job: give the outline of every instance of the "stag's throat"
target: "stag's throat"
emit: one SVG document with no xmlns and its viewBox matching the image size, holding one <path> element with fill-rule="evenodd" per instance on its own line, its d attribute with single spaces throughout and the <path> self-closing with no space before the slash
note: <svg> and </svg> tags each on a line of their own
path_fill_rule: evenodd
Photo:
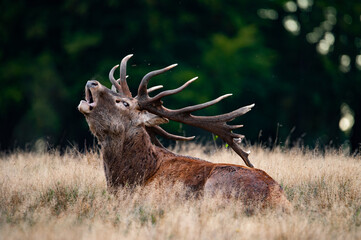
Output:
<svg viewBox="0 0 361 240">
<path fill-rule="evenodd" d="M 132 186 L 144 184 L 148 179 L 152 177 L 159 167 L 161 163 L 162 156 L 168 153 L 152 144 L 149 136 L 144 128 L 140 128 L 130 136 L 125 134 L 121 135 L 116 138 L 109 136 L 101 142 L 101 146 L 107 182 L 108 186 L 114 187 L 127 185 Z"/>
</svg>

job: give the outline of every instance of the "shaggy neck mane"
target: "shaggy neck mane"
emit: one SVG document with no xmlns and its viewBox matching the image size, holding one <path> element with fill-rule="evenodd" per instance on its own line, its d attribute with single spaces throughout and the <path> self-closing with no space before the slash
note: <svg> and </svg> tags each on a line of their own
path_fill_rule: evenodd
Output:
<svg viewBox="0 0 361 240">
<path fill-rule="evenodd" d="M 105 173 L 108 187 L 115 188 L 119 186 L 124 186 L 126 185 L 133 186 L 137 184 L 143 184 L 150 178 L 151 178 L 159 167 L 162 159 L 167 155 L 172 154 L 164 149 L 159 148 L 151 143 L 150 137 L 144 128 L 140 127 L 130 135 L 127 135 L 128 131 L 123 131 L 122 135 L 113 136 L 109 135 L 101 142 L 104 165 Z"/>
</svg>

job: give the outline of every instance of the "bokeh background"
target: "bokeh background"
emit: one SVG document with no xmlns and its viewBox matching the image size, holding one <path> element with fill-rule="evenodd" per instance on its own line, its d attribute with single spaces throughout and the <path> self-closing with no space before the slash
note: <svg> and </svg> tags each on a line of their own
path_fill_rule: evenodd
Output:
<svg viewBox="0 0 361 240">
<path fill-rule="evenodd" d="M 76 109 L 80 100 L 84 98 L 84 87 L 87 79 L 96 79 L 109 87 L 108 71 L 127 54 L 134 53 L 134 57 L 129 61 L 128 80 L 131 89 L 134 94 L 142 77 L 147 72 L 175 63 L 180 64 L 177 68 L 152 80 L 150 85 L 162 84 L 168 89 L 177 87 L 194 76 L 199 76 L 198 80 L 180 94 L 165 98 L 165 105 L 173 109 L 210 100 L 226 93 L 233 93 L 233 96 L 198 114 L 218 114 L 227 112 L 244 105 L 256 103 L 256 107 L 249 113 L 235 121 L 246 125 L 241 131 L 250 143 L 275 144 L 291 146 L 296 143 L 308 146 L 341 147 L 354 151 L 360 149 L 361 135 L 361 2 L 357 0 L 340 1 L 322 0 L 227 1 L 223 0 L 162 1 L 153 0 L 135 1 L 124 1 L 110 0 L 96 1 L 84 0 L 48 1 L 0 0 L 0 149 L 31 148 L 44 144 L 51 147 L 83 146 L 95 144 L 83 116 Z M 198 135 L 207 139 L 213 137 L 208 133 L 172 122 L 164 127 L 175 134 Z"/>
</svg>

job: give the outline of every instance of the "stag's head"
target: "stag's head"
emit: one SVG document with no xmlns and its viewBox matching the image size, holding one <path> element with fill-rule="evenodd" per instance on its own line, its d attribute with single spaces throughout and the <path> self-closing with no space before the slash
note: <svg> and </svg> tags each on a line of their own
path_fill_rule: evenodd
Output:
<svg viewBox="0 0 361 240">
<path fill-rule="evenodd" d="M 160 117 L 145 110 L 141 109 L 136 98 L 133 98 L 126 83 L 126 62 L 131 56 L 131 55 L 122 60 L 121 67 L 121 78 L 123 75 L 125 79 L 115 80 L 113 74 L 119 65 L 117 65 L 109 72 L 109 78 L 113 85 L 112 89 L 109 89 L 95 80 L 90 80 L 86 83 L 85 90 L 85 100 L 81 100 L 78 109 L 84 115 L 93 134 L 102 140 L 105 136 L 112 135 L 114 136 L 125 133 L 126 129 L 128 134 L 135 133 L 137 128 L 148 127 L 153 127 L 163 123 L 169 122 L 166 118 Z"/>
<path fill-rule="evenodd" d="M 149 93 L 163 87 L 157 86 L 148 89 L 147 86 L 150 79 L 155 76 L 165 72 L 178 65 L 174 64 L 162 69 L 153 71 L 144 76 L 139 86 L 137 96 L 133 98 L 126 81 L 126 66 L 128 59 L 133 55 L 128 55 L 121 61 L 120 68 L 120 79 L 116 80 L 114 77 L 114 71 L 120 66 L 117 65 L 112 68 L 109 74 L 109 78 L 113 86 L 111 90 L 94 80 L 88 81 L 85 87 L 85 93 L 86 99 L 81 101 L 78 107 L 79 111 L 84 114 L 92 132 L 97 138 L 101 140 L 108 136 L 116 136 L 124 133 L 129 136 L 136 134 L 141 130 L 145 130 L 149 135 L 154 144 L 161 146 L 155 135 L 160 135 L 167 138 L 175 140 L 190 140 L 195 137 L 186 137 L 174 135 L 167 132 L 158 126 L 163 123 L 167 123 L 169 119 L 204 129 L 215 134 L 225 141 L 245 162 L 247 166 L 253 167 L 248 158 L 248 153 L 243 151 L 238 144 L 244 136 L 233 132 L 233 130 L 242 127 L 242 125 L 228 125 L 227 123 L 251 110 L 254 104 L 237 109 L 232 112 L 220 115 L 212 116 L 195 116 L 190 113 L 208 107 L 233 94 L 227 94 L 208 102 L 175 110 L 166 109 L 163 105 L 162 98 L 180 92 L 198 78 L 193 78 L 177 89 L 164 91 L 159 93 L 153 97 L 149 96 Z"/>
</svg>

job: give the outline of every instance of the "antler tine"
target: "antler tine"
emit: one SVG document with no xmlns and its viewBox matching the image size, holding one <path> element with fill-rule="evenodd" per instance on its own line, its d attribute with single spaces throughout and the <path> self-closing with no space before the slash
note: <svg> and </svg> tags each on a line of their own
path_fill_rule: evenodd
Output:
<svg viewBox="0 0 361 240">
<path fill-rule="evenodd" d="M 117 92 L 116 88 L 115 88 L 113 84 L 111 87 L 111 89 L 113 92 Z"/>
<path fill-rule="evenodd" d="M 196 137 L 195 136 L 187 137 L 185 137 L 177 135 L 171 134 L 165 131 L 165 130 L 158 126 L 153 126 L 155 127 L 152 127 L 154 132 L 158 135 L 165 137 L 172 140 L 176 140 L 187 141 L 192 140 Z"/>
<path fill-rule="evenodd" d="M 199 78 L 197 77 L 194 78 L 188 81 L 184 84 L 178 88 L 176 89 L 164 91 L 155 96 L 156 97 L 150 98 L 153 100 L 151 101 L 156 101 L 162 98 L 163 97 L 175 94 L 180 92 L 193 82 Z M 149 90 L 148 91 L 149 93 Z"/>
<path fill-rule="evenodd" d="M 177 64 L 173 64 L 169 66 L 162 69 L 157 70 L 150 72 L 144 76 L 139 86 L 138 91 L 138 95 L 137 97 L 141 99 L 145 99 L 149 98 L 147 88 L 148 83 L 151 78 L 155 76 L 165 72 L 176 66 L 177 66 Z"/>
<path fill-rule="evenodd" d="M 239 146 L 238 144 L 233 141 L 230 143 L 227 142 L 230 147 L 243 159 L 246 165 L 252 168 L 254 168 L 253 164 L 252 164 L 248 158 L 248 157 L 250 153 L 250 151 L 248 152 L 243 151 Z"/>
<path fill-rule="evenodd" d="M 122 59 L 120 66 L 120 85 L 125 96 L 130 97 L 132 97 L 132 95 L 129 89 L 126 79 L 126 70 L 127 62 L 133 55 L 134 54 L 130 54 L 128 55 Z"/>
<path fill-rule="evenodd" d="M 113 92 L 117 92 L 117 90 L 113 84 L 112 83 L 111 89 Z M 118 79 L 116 80 L 119 85 L 119 83 L 120 79 Z"/>
<path fill-rule="evenodd" d="M 235 110 L 229 113 L 224 114 L 220 115 L 212 116 L 206 118 L 210 121 L 217 121 L 228 122 L 233 120 L 238 117 L 243 115 L 250 111 L 255 105 L 256 104 L 250 104 L 252 105 L 245 106 Z"/>
<path fill-rule="evenodd" d="M 179 113 L 189 113 L 206 108 L 217 103 L 226 98 L 230 96 L 232 96 L 232 94 L 225 94 L 225 95 L 218 97 L 218 98 L 205 103 L 200 104 L 186 107 L 177 110 L 173 110 Z"/>
<path fill-rule="evenodd" d="M 159 85 L 152 87 L 147 90 L 148 93 L 150 93 L 159 89 L 163 88 L 163 85 Z"/>
<path fill-rule="evenodd" d="M 165 131 L 165 130 L 158 126 L 153 126 L 155 127 L 146 127 L 146 131 L 147 131 L 151 139 L 151 142 L 156 145 L 156 146 L 161 147 L 167 150 L 161 143 L 156 136 L 156 135 L 160 135 L 169 139 L 176 140 L 187 141 L 191 140 L 195 138 L 195 136 L 189 137 L 185 137 L 171 134 Z"/>
<path fill-rule="evenodd" d="M 114 77 L 114 71 L 117 70 L 115 69 L 119 67 L 119 64 L 115 66 L 110 70 L 109 75 L 109 80 L 110 80 L 112 84 L 119 93 L 119 94 L 124 95 L 124 94 L 122 90 L 122 88 Z"/>
<path fill-rule="evenodd" d="M 209 117 L 207 117 L 207 120 L 212 121 L 226 121 L 226 122 L 230 121 L 239 116 L 243 115 L 249 111 L 250 111 L 254 104 L 248 106 L 242 107 L 230 113 L 215 116 Z M 171 110 L 179 114 L 184 113 L 189 113 L 206 108 L 217 103 L 226 98 L 230 96 L 232 96 L 232 94 L 225 94 L 211 101 L 204 103 L 192 106 L 189 106 L 181 109 L 175 110 Z M 180 92 L 193 82 L 199 78 L 197 77 L 194 78 L 188 81 L 180 87 L 176 89 L 164 91 L 160 93 L 154 97 L 149 99 L 149 101 L 156 102 L 160 101 L 163 97 L 175 94 Z"/>
<path fill-rule="evenodd" d="M 150 93 L 157 90 L 164 87 L 162 86 L 164 85 L 159 85 L 152 87 L 147 90 L 148 92 L 149 93 Z M 115 87 L 113 86 L 115 85 L 112 85 L 111 90 L 115 92 L 117 91 Z M 120 79 L 120 78 L 116 80 L 119 84 Z M 126 75 L 126 78 L 128 78 L 128 75 Z"/>
<path fill-rule="evenodd" d="M 234 130 L 233 129 L 241 128 L 245 125 L 229 125 L 230 129 Z"/>
</svg>

